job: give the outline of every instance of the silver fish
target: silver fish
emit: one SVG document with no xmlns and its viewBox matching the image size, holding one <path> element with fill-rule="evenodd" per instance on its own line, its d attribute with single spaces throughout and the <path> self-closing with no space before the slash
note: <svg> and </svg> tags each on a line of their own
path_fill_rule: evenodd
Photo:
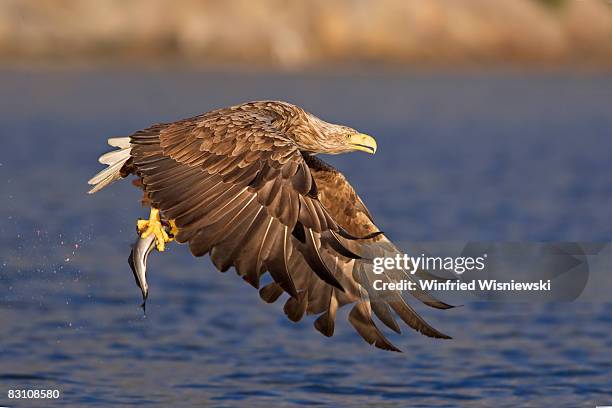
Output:
<svg viewBox="0 0 612 408">
<path fill-rule="evenodd" d="M 148 286 L 146 278 L 147 258 L 148 256 L 155 246 L 155 234 L 151 234 L 145 238 L 138 237 L 137 241 L 133 244 L 131 252 L 129 257 L 128 262 L 133 272 L 137 285 L 141 289 L 143 298 L 142 309 L 145 311 L 148 292 Z"/>
</svg>

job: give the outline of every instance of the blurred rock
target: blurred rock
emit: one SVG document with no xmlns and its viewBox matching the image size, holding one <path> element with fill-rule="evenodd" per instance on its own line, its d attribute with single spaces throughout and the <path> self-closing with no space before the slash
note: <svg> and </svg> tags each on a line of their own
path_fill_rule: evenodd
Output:
<svg viewBox="0 0 612 408">
<path fill-rule="evenodd" d="M 202 64 L 246 63 L 287 67 L 301 67 L 353 63 L 408 64 L 483 63 L 548 63 L 609 64 L 612 60 L 612 3 L 607 0 L 524 0 L 501 1 L 481 0 L 332 0 L 291 1 L 279 0 L 249 1 L 94 0 L 1 0 L 0 5 L 0 61 L 6 63 L 24 61 L 65 61 L 85 60 L 186 62 Z"/>
</svg>

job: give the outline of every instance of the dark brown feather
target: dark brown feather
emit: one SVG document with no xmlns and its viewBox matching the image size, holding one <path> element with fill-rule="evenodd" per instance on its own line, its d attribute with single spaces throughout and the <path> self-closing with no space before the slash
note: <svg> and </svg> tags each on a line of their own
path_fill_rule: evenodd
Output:
<svg viewBox="0 0 612 408">
<path fill-rule="evenodd" d="M 274 282 L 266 285 L 259 290 L 260 297 L 267 303 L 274 303 L 280 296 L 284 292 L 278 283 Z"/>
<path fill-rule="evenodd" d="M 284 311 L 288 318 L 294 322 L 300 321 L 304 315 L 307 307 L 307 297 L 305 291 L 301 291 L 296 297 L 292 297 L 287 300 L 284 306 Z"/>
<path fill-rule="evenodd" d="M 376 326 L 371 318 L 371 314 L 367 309 L 365 302 L 359 302 L 354 306 L 349 314 L 349 321 L 366 342 L 374 345 L 379 348 L 391 351 L 402 352 L 392 344 L 389 341 Z"/>
</svg>

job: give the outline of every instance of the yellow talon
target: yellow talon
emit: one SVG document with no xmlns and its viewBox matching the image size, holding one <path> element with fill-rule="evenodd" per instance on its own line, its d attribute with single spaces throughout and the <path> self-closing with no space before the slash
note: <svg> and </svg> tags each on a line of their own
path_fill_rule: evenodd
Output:
<svg viewBox="0 0 612 408">
<path fill-rule="evenodd" d="M 161 222 L 158 209 L 152 208 L 150 214 L 149 220 L 137 220 L 137 229 L 142 239 L 145 238 L 152 234 L 155 235 L 156 246 L 157 250 L 161 252 L 165 250 L 165 243 L 172 241 Z M 176 227 L 172 221 L 171 226 L 174 230 Z"/>
<path fill-rule="evenodd" d="M 147 220 L 139 219 L 137 222 L 137 229 L 139 233 L 140 234 L 146 230 L 149 223 L 149 221 Z"/>
<path fill-rule="evenodd" d="M 172 240 L 175 238 L 172 238 L 178 234 L 178 228 L 174 220 L 169 220 L 170 228 L 171 228 L 170 233 L 173 237 L 169 239 Z"/>
</svg>

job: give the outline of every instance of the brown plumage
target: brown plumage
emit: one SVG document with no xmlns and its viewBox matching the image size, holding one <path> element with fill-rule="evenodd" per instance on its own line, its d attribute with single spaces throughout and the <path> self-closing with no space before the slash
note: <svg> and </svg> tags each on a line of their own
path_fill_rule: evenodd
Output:
<svg viewBox="0 0 612 408">
<path fill-rule="evenodd" d="M 215 266 L 223 272 L 233 267 L 245 281 L 258 289 L 262 274 L 269 272 L 274 281 L 260 289 L 262 300 L 274 303 L 284 291 L 290 295 L 283 310 L 291 320 L 298 321 L 306 314 L 316 314 L 315 328 L 327 336 L 333 335 L 337 308 L 353 303 L 349 322 L 367 342 L 383 349 L 398 351 L 375 325 L 372 315 L 396 332 L 401 331 L 393 315 L 399 316 L 407 325 L 430 337 L 449 338 L 430 326 L 409 306 L 398 292 L 375 292 L 371 285 L 374 279 L 395 280 L 414 278 L 400 270 L 374 276 L 371 263 L 374 257 L 395 256 L 399 251 L 379 230 L 364 204 L 343 175 L 334 168 L 313 155 L 317 153 L 335 154 L 358 150 L 375 152 L 376 146 L 372 139 L 350 128 L 327 123 L 291 104 L 273 101 L 258 101 L 212 111 L 192 118 L 153 126 L 133 134 L 127 139 L 111 139 L 109 143 L 122 149 L 102 156 L 100 161 L 111 166 L 90 181 L 94 192 L 120 177 L 135 174 L 138 178 L 137 185 L 145 191 L 143 202 L 160 210 L 163 220 L 173 220 L 178 230 L 175 241 L 188 244 L 194 256 L 209 254 Z M 414 296 L 429 306 L 443 309 L 451 307 L 424 292 L 415 292 Z"/>
</svg>

